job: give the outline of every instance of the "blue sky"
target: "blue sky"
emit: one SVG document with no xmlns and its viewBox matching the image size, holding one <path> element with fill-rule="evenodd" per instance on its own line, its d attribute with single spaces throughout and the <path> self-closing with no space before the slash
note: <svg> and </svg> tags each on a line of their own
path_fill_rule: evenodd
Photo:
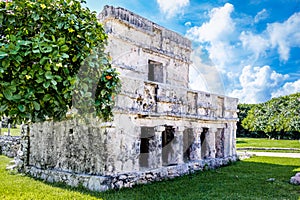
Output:
<svg viewBox="0 0 300 200">
<path fill-rule="evenodd" d="M 300 0 L 234 0 L 230 1 L 222 0 L 211 1 L 197 0 L 149 0 L 145 1 L 139 0 L 87 0 L 87 5 L 90 9 L 99 13 L 106 4 L 125 8 L 151 20 L 160 25 L 179 33 L 192 41 L 194 50 L 192 56 L 193 64 L 190 69 L 190 86 L 194 89 L 238 97 L 242 103 L 257 103 L 266 101 L 274 97 L 300 92 Z"/>
</svg>

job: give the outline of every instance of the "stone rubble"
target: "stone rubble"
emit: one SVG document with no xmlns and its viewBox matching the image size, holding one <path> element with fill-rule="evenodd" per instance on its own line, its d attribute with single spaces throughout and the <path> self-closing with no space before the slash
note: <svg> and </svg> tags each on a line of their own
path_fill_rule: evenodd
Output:
<svg viewBox="0 0 300 200">
<path fill-rule="evenodd" d="M 296 185 L 300 185 L 300 172 L 296 173 L 296 175 L 292 177 L 291 176 L 290 183 Z"/>
<path fill-rule="evenodd" d="M 19 136 L 0 136 L 0 156 L 1 154 L 6 156 L 12 158 L 17 156 L 17 153 L 20 147 L 20 141 L 21 137 Z"/>
</svg>

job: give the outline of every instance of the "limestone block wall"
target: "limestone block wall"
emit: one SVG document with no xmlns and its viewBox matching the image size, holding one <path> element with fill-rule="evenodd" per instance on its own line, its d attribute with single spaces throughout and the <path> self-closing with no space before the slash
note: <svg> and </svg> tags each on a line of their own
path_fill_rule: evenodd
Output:
<svg viewBox="0 0 300 200">
<path fill-rule="evenodd" d="M 115 111 L 120 112 L 126 112 L 144 115 L 167 116 L 175 116 L 183 118 L 189 118 L 207 120 L 216 120 L 236 122 L 237 116 L 237 105 L 238 99 L 197 91 L 191 90 L 187 88 L 179 87 L 175 87 L 171 85 L 130 78 L 132 77 L 122 76 L 122 87 L 121 92 L 116 99 Z"/>
<path fill-rule="evenodd" d="M 126 133 L 130 132 L 126 129 L 131 127 L 125 127 L 116 133 L 115 128 L 112 124 L 109 125 L 94 121 L 88 124 L 82 121 L 73 119 L 61 122 L 55 122 L 51 121 L 42 123 L 31 124 L 29 128 L 30 147 L 29 148 L 29 166 L 34 166 L 41 169 L 50 169 L 75 173 L 81 173 L 99 175 L 105 175 L 113 173 L 117 171 L 136 170 L 138 169 L 137 163 L 134 162 L 138 154 L 138 140 L 134 140 L 134 137 L 129 137 Z M 121 117 L 117 120 L 123 121 L 127 120 Z M 130 130 L 131 136 L 135 134 L 131 131 L 135 130 Z"/>
<path fill-rule="evenodd" d="M 18 151 L 20 147 L 20 139 L 22 139 L 18 136 L 0 136 L 0 156 L 1 154 L 11 158 L 16 156 Z"/>
<path fill-rule="evenodd" d="M 135 115 L 115 114 L 115 123 L 119 123 L 119 127 L 114 127 L 113 124 L 102 124 L 95 121 L 85 124 L 77 120 L 70 120 L 62 122 L 48 122 L 33 124 L 23 127 L 22 154 L 22 161 L 25 165 L 25 171 L 32 176 L 43 179 L 49 182 L 63 182 L 72 186 L 82 185 L 90 190 L 103 191 L 110 189 L 116 189 L 124 187 L 131 187 L 137 184 L 142 184 L 172 178 L 210 168 L 214 168 L 234 162 L 237 158 L 234 151 L 234 144 L 224 142 L 234 134 L 225 134 L 224 130 L 233 133 L 231 129 L 223 124 L 214 124 L 201 121 L 192 123 L 185 120 L 167 119 L 139 118 Z M 142 153 L 143 138 L 147 138 L 153 129 L 153 135 L 150 139 L 149 152 Z M 167 144 L 163 137 L 167 131 L 174 133 L 174 137 Z M 187 135 L 191 136 L 187 142 Z M 231 152 L 226 150 L 231 148 Z"/>
<path fill-rule="evenodd" d="M 154 73 L 157 74 L 161 73 L 162 79 L 158 82 L 174 85 L 188 87 L 188 78 L 191 49 L 191 42 L 187 39 L 172 31 L 166 29 L 158 25 L 123 8 L 117 8 L 106 6 L 103 11 L 99 15 L 99 19 L 104 25 L 106 31 L 109 37 L 108 45 L 106 49 L 110 54 L 113 60 L 112 64 L 124 75 L 145 80 L 148 80 L 148 72 L 149 61 L 154 61 L 161 64 L 161 71 Z"/>
</svg>

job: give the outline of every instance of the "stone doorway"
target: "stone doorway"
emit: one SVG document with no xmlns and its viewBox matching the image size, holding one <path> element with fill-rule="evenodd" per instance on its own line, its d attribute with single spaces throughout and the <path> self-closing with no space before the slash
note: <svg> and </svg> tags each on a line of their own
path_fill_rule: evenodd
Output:
<svg viewBox="0 0 300 200">
<path fill-rule="evenodd" d="M 194 141 L 193 129 L 192 128 L 188 128 L 184 130 L 183 135 L 183 160 L 184 162 L 188 162 L 191 161 L 191 153 L 193 149 L 192 150 Z"/>
<path fill-rule="evenodd" d="M 145 168 L 149 168 L 150 166 L 150 152 L 154 150 L 155 146 L 154 148 L 153 142 L 154 144 L 155 132 L 154 127 L 141 127 L 141 136 L 140 140 L 141 140 L 140 146 L 140 150 L 139 163 L 140 167 Z"/>
</svg>

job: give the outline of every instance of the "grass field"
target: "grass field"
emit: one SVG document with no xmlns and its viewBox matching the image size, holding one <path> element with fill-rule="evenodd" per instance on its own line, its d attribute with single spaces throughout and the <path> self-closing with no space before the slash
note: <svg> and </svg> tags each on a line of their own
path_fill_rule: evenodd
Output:
<svg viewBox="0 0 300 200">
<path fill-rule="evenodd" d="M 300 141 L 298 140 L 275 140 L 256 138 L 237 138 L 237 148 L 247 147 L 251 147 L 262 148 L 262 147 L 267 148 L 296 148 L 300 149 Z"/>
<path fill-rule="evenodd" d="M 95 199 L 124 199 L 128 200 L 135 199 L 176 199 L 192 200 L 205 199 L 246 199 L 273 200 L 280 199 L 295 200 L 300 199 L 300 187 L 289 184 L 290 177 L 300 170 L 300 159 L 285 158 L 255 157 L 241 161 L 220 169 L 202 172 L 167 181 L 159 182 L 148 185 L 143 185 L 130 189 L 124 189 L 117 191 L 111 191 L 103 193 L 94 192 L 90 192 L 83 189 L 74 189 L 61 185 L 48 184 L 19 174 L 11 174 L 4 169 L 10 159 L 0 155 L 0 199 Z M 272 183 L 268 181 L 269 178 L 276 178 Z"/>
<path fill-rule="evenodd" d="M 17 128 L 11 128 L 10 130 L 11 136 L 20 136 L 20 128 L 18 125 Z M 5 132 L 6 134 L 8 132 L 8 128 L 1 128 L 1 134 L 0 135 L 2 135 L 3 136 Z"/>
</svg>

